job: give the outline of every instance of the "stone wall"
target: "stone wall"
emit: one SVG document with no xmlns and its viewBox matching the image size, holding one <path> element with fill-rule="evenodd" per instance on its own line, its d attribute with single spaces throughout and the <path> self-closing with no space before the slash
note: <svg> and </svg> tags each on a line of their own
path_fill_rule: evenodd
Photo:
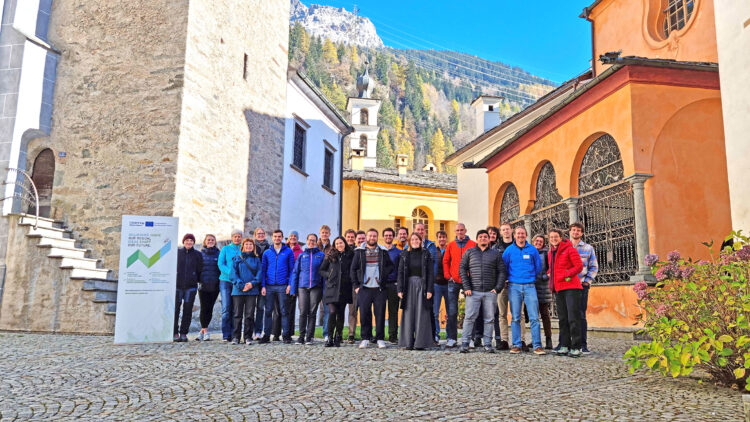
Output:
<svg viewBox="0 0 750 422">
<path fill-rule="evenodd" d="M 180 217 L 180 232 L 194 232 L 200 243 L 204 234 L 210 232 L 227 239 L 233 228 L 242 228 L 246 220 L 248 233 L 257 223 L 269 228 L 278 226 L 281 200 L 281 169 L 283 149 L 283 116 L 285 110 L 289 3 L 281 0 L 248 1 L 244 0 L 191 1 L 188 22 L 184 90 L 180 131 L 174 215 Z"/>
<path fill-rule="evenodd" d="M 83 246 L 93 249 L 96 257 L 102 258 L 105 266 L 116 270 L 118 265 L 121 214 L 172 215 L 174 202 L 175 182 L 188 12 L 188 0 L 133 0 L 126 2 L 70 0 L 53 2 L 49 39 L 61 52 L 57 73 L 51 142 L 59 152 L 66 152 L 67 158 L 58 160 L 52 199 L 53 215 L 66 221 L 82 238 Z"/>
</svg>

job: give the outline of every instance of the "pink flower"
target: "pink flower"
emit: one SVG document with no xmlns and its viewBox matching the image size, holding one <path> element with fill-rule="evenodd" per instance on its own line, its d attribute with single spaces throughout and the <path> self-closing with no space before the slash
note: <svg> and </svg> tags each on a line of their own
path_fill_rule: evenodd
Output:
<svg viewBox="0 0 750 422">
<path fill-rule="evenodd" d="M 677 262 L 680 258 L 680 253 L 676 250 L 669 252 L 667 256 L 667 260 L 674 263 L 675 262 Z"/>
<path fill-rule="evenodd" d="M 648 254 L 644 259 L 645 266 L 646 265 L 650 267 L 654 266 L 658 261 L 659 260 L 658 255 L 654 254 Z"/>
<path fill-rule="evenodd" d="M 647 285 L 644 281 L 639 281 L 633 286 L 633 290 L 637 293 L 638 300 L 640 300 L 644 299 L 647 295 Z"/>
<path fill-rule="evenodd" d="M 697 265 L 708 265 L 709 263 L 709 261 L 705 260 L 701 260 L 697 262 Z"/>
<path fill-rule="evenodd" d="M 741 249 L 735 252 L 735 258 L 736 256 L 739 260 L 746 261 L 750 260 L 750 245 L 746 245 Z"/>
<path fill-rule="evenodd" d="M 656 271 L 655 276 L 658 281 L 663 281 L 669 278 L 670 276 L 670 267 L 668 266 L 663 266 Z"/>
<path fill-rule="evenodd" d="M 666 311 L 666 306 L 662 304 L 657 308 L 655 312 L 657 316 L 663 316 Z"/>
<path fill-rule="evenodd" d="M 695 268 L 691 266 L 686 266 L 686 267 L 682 269 L 681 274 L 682 278 L 688 278 L 693 275 L 694 271 L 695 273 Z"/>
</svg>

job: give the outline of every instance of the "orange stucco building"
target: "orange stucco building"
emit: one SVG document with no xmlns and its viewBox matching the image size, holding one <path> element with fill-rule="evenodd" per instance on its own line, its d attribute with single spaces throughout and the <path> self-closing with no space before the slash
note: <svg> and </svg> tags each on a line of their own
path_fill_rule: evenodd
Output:
<svg viewBox="0 0 750 422">
<path fill-rule="evenodd" d="M 632 284 L 639 280 L 653 281 L 643 259 L 648 252 L 663 255 L 676 248 L 685 256 L 707 258 L 709 250 L 700 243 L 712 240 L 719 243 L 732 230 L 719 82 L 713 3 L 705 0 L 599 0 L 584 10 L 583 17 L 591 21 L 594 59 L 592 69 L 579 86 L 563 100 L 473 165 L 486 168 L 489 180 L 488 223 L 496 225 L 502 222 L 526 226 L 530 234 L 544 233 L 549 227 L 566 227 L 571 221 L 581 221 L 586 228 L 584 240 L 595 248 L 600 266 L 599 276 L 589 292 L 588 327 L 631 327 L 639 311 Z"/>
</svg>

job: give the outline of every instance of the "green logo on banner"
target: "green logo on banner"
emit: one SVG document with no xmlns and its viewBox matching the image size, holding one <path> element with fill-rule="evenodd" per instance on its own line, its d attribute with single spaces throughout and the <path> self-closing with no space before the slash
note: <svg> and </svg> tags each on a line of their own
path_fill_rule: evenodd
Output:
<svg viewBox="0 0 750 422">
<path fill-rule="evenodd" d="M 170 251 L 171 247 L 171 241 L 169 241 L 158 251 L 154 255 L 149 258 L 139 249 L 128 257 L 127 262 L 126 268 L 128 268 L 133 264 L 138 261 L 139 261 L 148 268 L 152 267 L 159 259 L 165 255 Z"/>
</svg>

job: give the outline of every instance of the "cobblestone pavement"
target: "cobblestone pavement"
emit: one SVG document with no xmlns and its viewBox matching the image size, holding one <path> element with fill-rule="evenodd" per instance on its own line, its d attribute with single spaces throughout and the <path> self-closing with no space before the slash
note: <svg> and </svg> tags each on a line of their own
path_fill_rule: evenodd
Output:
<svg viewBox="0 0 750 422">
<path fill-rule="evenodd" d="M 740 394 L 693 378 L 674 380 L 650 374 L 629 375 L 620 357 L 632 342 L 608 339 L 589 339 L 596 353 L 580 359 L 546 356 L 472 353 L 464 356 L 454 351 L 403 351 L 390 346 L 388 350 L 371 349 L 363 351 L 348 345 L 340 349 L 282 344 L 237 346 L 220 342 L 122 346 L 113 346 L 111 337 L 62 336 L 0 333 L 0 420 L 26 419 L 199 420 L 409 420 L 478 420 L 501 419 L 524 420 L 646 420 L 723 421 L 740 420 L 742 413 Z"/>
</svg>

